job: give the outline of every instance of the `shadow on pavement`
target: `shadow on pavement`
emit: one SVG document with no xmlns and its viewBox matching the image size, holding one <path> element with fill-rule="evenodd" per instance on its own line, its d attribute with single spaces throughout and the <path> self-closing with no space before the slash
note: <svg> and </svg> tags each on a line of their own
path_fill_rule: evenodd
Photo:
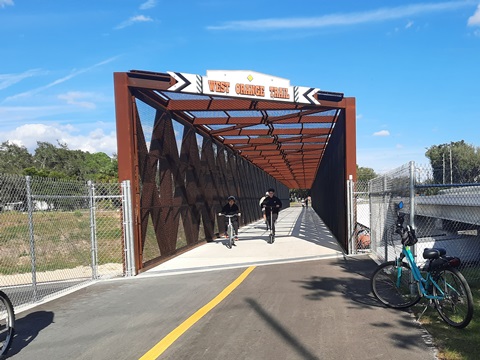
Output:
<svg viewBox="0 0 480 360">
<path fill-rule="evenodd" d="M 339 246 L 338 242 L 327 227 L 313 209 L 307 208 L 303 208 L 302 211 L 298 217 L 292 230 L 291 236 L 297 237 L 298 239 L 307 241 L 319 245 L 336 250 Z"/>
<path fill-rule="evenodd" d="M 318 360 L 320 359 L 307 349 L 301 342 L 282 326 L 282 324 L 277 321 L 270 315 L 253 299 L 247 297 L 246 301 L 259 316 L 274 330 L 300 355 L 302 359 L 311 360 Z"/>
<path fill-rule="evenodd" d="M 24 348 L 28 346 L 37 336 L 41 331 L 53 323 L 54 317 L 54 313 L 49 311 L 35 311 L 15 320 L 15 333 L 11 347 L 7 354 L 7 358 L 19 353 Z"/>
</svg>

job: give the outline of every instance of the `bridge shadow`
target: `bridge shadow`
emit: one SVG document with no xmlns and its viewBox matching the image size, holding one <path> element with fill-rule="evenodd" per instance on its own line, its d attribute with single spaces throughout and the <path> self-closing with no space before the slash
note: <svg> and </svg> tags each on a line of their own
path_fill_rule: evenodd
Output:
<svg viewBox="0 0 480 360">
<path fill-rule="evenodd" d="M 239 237 L 235 242 L 257 241 L 262 240 L 266 242 L 268 242 L 269 237 L 268 233 L 260 235 L 245 235 L 245 233 L 239 233 Z M 226 246 L 227 248 L 229 243 L 228 239 L 224 238 L 217 238 L 210 242 L 211 243 L 220 244 Z M 275 238 L 279 237 L 277 234 Z"/>
<path fill-rule="evenodd" d="M 266 235 L 248 236 L 242 236 L 242 234 L 240 234 L 238 240 L 235 241 L 235 243 L 239 243 L 251 241 L 263 241 L 267 243 L 268 243 L 269 239 L 269 234 L 267 233 Z M 224 245 L 224 246 L 228 247 L 228 239 L 216 239 L 210 243 L 215 243 Z M 282 236 L 276 235 L 275 234 L 275 239 L 277 239 L 281 237 Z"/>
<path fill-rule="evenodd" d="M 311 208 L 302 208 L 302 210 L 294 224 L 290 235 L 302 240 L 306 241 L 335 250 L 338 250 L 340 245 L 337 240 L 315 211 Z"/>
<path fill-rule="evenodd" d="M 289 331 L 279 322 L 260 306 L 255 300 L 251 298 L 247 298 L 246 301 L 251 307 L 272 329 L 287 343 L 297 352 L 302 359 L 309 360 L 319 360 L 320 358 L 315 355 L 305 346 Z"/>
<path fill-rule="evenodd" d="M 19 353 L 26 347 L 37 337 L 40 332 L 54 322 L 54 313 L 50 311 L 36 311 L 30 313 L 23 317 L 15 319 L 15 332 L 11 347 L 7 354 L 7 358 L 11 357 Z"/>
<path fill-rule="evenodd" d="M 217 238 L 210 242 L 212 243 L 219 244 L 220 244 L 226 247 L 229 247 L 229 240 L 226 238 Z"/>
</svg>

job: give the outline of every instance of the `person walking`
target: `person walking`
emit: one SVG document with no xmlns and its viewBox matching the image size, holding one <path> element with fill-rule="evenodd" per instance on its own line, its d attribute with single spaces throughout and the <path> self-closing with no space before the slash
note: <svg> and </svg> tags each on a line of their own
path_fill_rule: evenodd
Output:
<svg viewBox="0 0 480 360">
<path fill-rule="evenodd" d="M 268 191 L 268 196 L 263 200 L 262 204 L 262 208 L 265 209 L 265 213 L 268 224 L 272 224 L 272 231 L 275 235 L 275 224 L 278 217 L 279 212 L 282 207 L 282 203 L 280 199 L 274 195 L 276 191 L 272 187 Z"/>
</svg>

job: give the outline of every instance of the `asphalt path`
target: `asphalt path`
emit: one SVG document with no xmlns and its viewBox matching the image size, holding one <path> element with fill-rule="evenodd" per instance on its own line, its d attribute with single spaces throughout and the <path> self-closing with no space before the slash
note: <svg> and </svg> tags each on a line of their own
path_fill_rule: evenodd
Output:
<svg viewBox="0 0 480 360">
<path fill-rule="evenodd" d="M 141 277 L 100 282 L 16 315 L 16 334 L 10 354 L 11 358 L 21 360 L 92 359 L 96 360 L 158 358 L 155 353 L 148 355 L 162 340 L 174 334 L 176 339 L 162 348 L 158 359 L 326 359 L 330 360 L 343 359 L 435 359 L 434 349 L 428 344 L 429 338 L 409 312 L 388 309 L 380 305 L 370 293 L 369 277 L 376 265 L 368 256 L 343 257 L 237 268 L 163 276 Z M 247 270 L 252 271 L 217 304 L 203 314 L 197 314 Z M 196 314 L 194 323 L 184 324 Z"/>
<path fill-rule="evenodd" d="M 329 360 L 369 359 L 416 360 L 435 359 L 435 349 L 429 344 L 430 338 L 409 312 L 388 309 L 376 301 L 370 291 L 370 277 L 377 264 L 367 255 L 347 257 L 325 225 L 311 208 L 288 208 L 280 212 L 275 244 L 267 244 L 268 234 L 262 221 L 242 227 L 239 232 L 240 239 L 233 249 L 226 248 L 224 238 L 195 248 L 135 277 L 112 280 L 104 280 L 17 314 L 16 331 L 10 355 L 11 359 L 60 360 L 70 359 L 87 360 L 155 359 L 258 360 L 324 359 Z"/>
</svg>

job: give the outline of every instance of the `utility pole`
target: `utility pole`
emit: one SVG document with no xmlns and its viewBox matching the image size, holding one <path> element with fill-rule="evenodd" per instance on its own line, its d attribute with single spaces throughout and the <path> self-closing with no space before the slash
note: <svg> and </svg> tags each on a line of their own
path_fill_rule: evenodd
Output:
<svg viewBox="0 0 480 360">
<path fill-rule="evenodd" d="M 450 144 L 449 148 L 450 152 L 450 184 L 454 183 L 453 182 L 452 165 L 452 147 Z"/>
<path fill-rule="evenodd" d="M 445 153 L 443 153 L 443 184 L 445 184 Z"/>
</svg>

